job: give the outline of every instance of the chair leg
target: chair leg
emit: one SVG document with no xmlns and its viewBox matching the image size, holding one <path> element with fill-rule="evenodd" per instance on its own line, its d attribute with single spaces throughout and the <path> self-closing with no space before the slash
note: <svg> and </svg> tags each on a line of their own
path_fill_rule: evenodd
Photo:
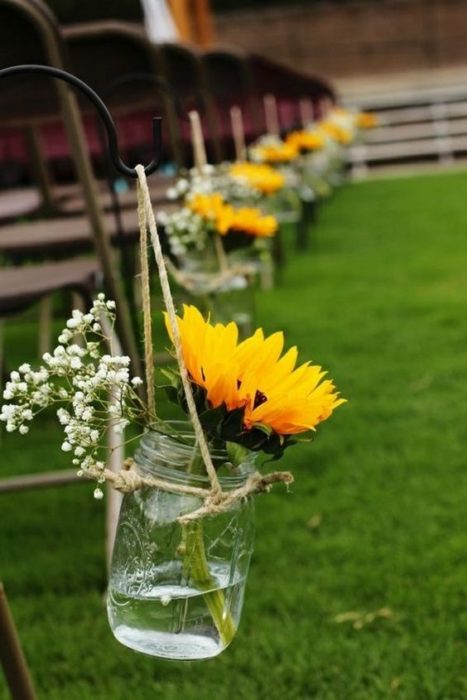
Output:
<svg viewBox="0 0 467 700">
<path fill-rule="evenodd" d="M 73 291 L 71 294 L 71 301 L 72 309 L 80 310 L 85 314 L 88 310 L 86 302 L 82 295 L 77 292 Z M 76 334 L 73 340 L 79 347 L 84 347 L 84 341 L 82 335 Z"/>
<path fill-rule="evenodd" d="M 50 352 L 50 345 L 53 309 L 53 301 L 52 294 L 40 299 L 39 306 L 38 350 L 40 359 L 46 352 Z"/>
<path fill-rule="evenodd" d="M 108 570 L 110 570 L 111 561 L 116 532 L 122 499 L 122 495 L 111 486 L 107 486 L 106 497 L 106 502 L 107 506 L 106 513 L 106 562 Z M 109 453 L 108 462 L 108 468 L 116 472 L 121 471 L 125 457 L 123 444 L 124 436 L 122 433 L 117 434 L 114 428 L 110 427 L 108 433 L 108 449 Z"/>
<path fill-rule="evenodd" d="M 33 127 L 26 127 L 24 131 L 27 149 L 33 173 L 33 178 L 36 182 L 42 198 L 41 210 L 44 215 L 57 214 L 58 209 L 55 202 L 52 186 L 46 163 L 46 159 L 40 139 L 40 136 L 37 129 Z"/>
<path fill-rule="evenodd" d="M 37 700 L 28 666 L 21 645 L 4 589 L 3 585 L 0 581 L 0 661 L 2 665 L 11 696 L 12 700 Z"/>
<path fill-rule="evenodd" d="M 106 533 L 105 546 L 106 562 L 108 570 L 110 570 L 110 566 L 122 497 L 120 493 L 108 485 L 106 491 Z M 116 472 L 121 470 L 125 457 L 125 453 L 123 444 L 124 440 L 124 434 L 115 432 L 117 431 L 111 426 L 108 431 L 108 468 Z M 110 353 L 122 355 L 122 349 L 118 338 L 114 330 L 112 329 L 105 316 L 102 316 L 100 321 L 104 332 L 110 340 Z M 111 403 L 116 401 L 115 397 L 111 392 L 109 398 Z"/>
</svg>

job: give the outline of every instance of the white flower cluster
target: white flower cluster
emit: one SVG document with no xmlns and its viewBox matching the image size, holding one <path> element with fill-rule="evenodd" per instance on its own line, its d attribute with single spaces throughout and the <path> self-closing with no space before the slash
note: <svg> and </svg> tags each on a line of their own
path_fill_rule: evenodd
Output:
<svg viewBox="0 0 467 700">
<path fill-rule="evenodd" d="M 241 181 L 237 178 L 232 177 L 229 172 L 230 166 L 229 162 L 215 167 L 209 164 L 204 167 L 201 173 L 196 169 L 190 171 L 189 176 L 188 185 L 183 184 L 184 191 L 182 194 L 187 198 L 196 194 L 211 194 L 216 193 L 221 194 L 224 200 L 234 205 L 240 205 L 253 202 L 261 197 L 261 193 L 245 181 Z"/>
<path fill-rule="evenodd" d="M 172 187 L 167 190 L 167 195 L 168 199 L 174 200 L 187 197 L 190 193 L 203 193 L 207 194 L 213 192 L 213 183 L 216 179 L 216 167 L 210 164 L 206 164 L 200 172 L 197 168 L 193 168 L 187 172 L 186 176 L 178 179 Z"/>
<path fill-rule="evenodd" d="M 103 316 L 111 326 L 115 321 L 115 302 L 105 299 L 104 294 L 99 294 L 88 314 L 75 309 L 58 339 L 60 344 L 50 353 L 43 354 L 44 365 L 34 372 L 27 362 L 11 373 L 2 396 L 7 402 L 0 408 L 0 420 L 6 423 L 6 431 L 11 432 L 17 430 L 22 434 L 26 434 L 35 415 L 53 404 L 61 404 L 56 413 L 66 435 L 61 450 L 73 453 L 73 464 L 82 472 L 92 466 L 104 469 L 104 463 L 98 459 L 105 433 L 111 424 L 121 432 L 131 419 L 141 413 L 136 389 L 143 381 L 137 377 L 130 379 L 129 367 L 130 357 L 101 354 L 102 343 L 108 342 L 102 327 Z M 74 341 L 77 335 L 83 338 L 83 348 Z"/>
<path fill-rule="evenodd" d="M 211 226 L 211 224 L 185 206 L 169 215 L 164 212 L 159 212 L 157 217 L 158 223 L 163 226 L 167 235 L 172 252 L 177 258 L 181 258 L 189 252 L 194 251 L 201 251 L 205 249 Z"/>
<path fill-rule="evenodd" d="M 226 202 L 233 204 L 255 202 L 260 198 L 261 194 L 246 183 L 230 176 L 228 172 L 228 165 L 215 167 L 207 163 L 203 168 L 201 173 L 195 168 L 189 171 L 186 177 L 179 179 L 167 192 L 167 197 L 173 200 L 182 199 L 187 203 L 194 195 L 219 193 Z M 171 214 L 161 211 L 157 217 L 158 223 L 165 229 L 173 255 L 180 258 L 193 251 L 197 252 L 202 251 L 206 248 L 208 238 L 214 230 L 211 222 L 207 221 L 184 206 Z"/>
</svg>

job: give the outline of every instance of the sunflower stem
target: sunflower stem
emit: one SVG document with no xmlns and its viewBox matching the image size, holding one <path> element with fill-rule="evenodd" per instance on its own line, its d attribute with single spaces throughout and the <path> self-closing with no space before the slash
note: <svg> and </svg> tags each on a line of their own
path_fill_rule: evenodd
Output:
<svg viewBox="0 0 467 700">
<path fill-rule="evenodd" d="M 222 644 L 225 648 L 232 640 L 236 631 L 235 623 L 230 612 L 226 607 L 224 592 L 220 590 L 212 590 L 217 585 L 216 581 L 210 573 L 205 550 L 203 532 L 203 526 L 200 520 L 181 525 L 182 535 L 183 568 L 185 577 L 190 580 L 202 591 L 206 591 L 203 596 L 220 638 Z"/>
</svg>

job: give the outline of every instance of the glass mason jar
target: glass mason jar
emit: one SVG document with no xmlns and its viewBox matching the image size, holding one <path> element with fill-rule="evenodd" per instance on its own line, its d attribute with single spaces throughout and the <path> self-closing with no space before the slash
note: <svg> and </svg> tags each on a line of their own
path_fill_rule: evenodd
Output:
<svg viewBox="0 0 467 700">
<path fill-rule="evenodd" d="M 290 170 L 289 174 L 285 175 L 287 184 L 285 187 L 276 193 L 264 199 L 262 206 L 264 213 L 274 215 L 280 224 L 297 223 L 301 217 L 301 203 L 298 188 L 300 180 L 297 174 Z"/>
<path fill-rule="evenodd" d="M 230 644 L 239 625 L 246 581 L 254 540 L 254 503 L 252 498 L 234 504 L 228 511 L 183 524 L 176 519 L 198 508 L 202 503 L 201 497 L 145 487 L 123 497 L 113 554 L 107 600 L 108 618 L 114 637 L 124 645 L 142 653 L 170 659 L 193 660 L 214 657 Z M 210 488 L 208 478 L 199 474 L 201 458 L 192 433 L 187 424 L 174 422 L 172 426 L 180 433 L 185 445 L 171 437 L 149 430 L 143 437 L 135 455 L 138 470 L 144 475 L 159 478 L 173 484 Z M 243 485 L 253 467 L 253 458 L 239 467 L 232 467 L 224 451 L 212 451 L 223 490 L 228 491 Z"/>
<path fill-rule="evenodd" d="M 226 277 L 223 281 L 219 279 L 220 271 L 219 260 L 211 255 L 209 251 L 201 251 L 197 254 L 191 253 L 186 259 L 181 269 L 185 277 L 186 283 L 184 300 L 197 306 L 204 315 L 209 314 L 212 322 L 216 323 L 228 323 L 233 320 L 238 326 L 240 335 L 243 339 L 252 333 L 255 320 L 255 307 L 253 274 L 257 269 L 250 263 L 248 270 L 249 275 L 241 273 Z M 229 254 L 228 259 L 230 264 L 244 262 L 243 258 L 239 259 L 233 258 Z"/>
</svg>

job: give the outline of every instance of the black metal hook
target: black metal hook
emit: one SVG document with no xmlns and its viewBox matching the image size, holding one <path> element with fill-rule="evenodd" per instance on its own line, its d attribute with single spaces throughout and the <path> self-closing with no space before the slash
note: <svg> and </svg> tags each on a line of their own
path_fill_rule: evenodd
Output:
<svg viewBox="0 0 467 700">
<path fill-rule="evenodd" d="M 0 69 L 0 79 L 9 76 L 17 74 L 43 74 L 66 82 L 77 88 L 92 102 L 98 112 L 106 131 L 108 142 L 108 150 L 114 166 L 124 176 L 136 178 L 137 174 L 134 169 L 124 164 L 119 154 L 116 127 L 108 109 L 103 101 L 89 85 L 69 72 L 50 66 L 34 64 L 23 64 Z M 161 117 L 153 117 L 153 134 L 154 158 L 144 169 L 147 176 L 156 171 L 160 163 L 162 150 L 161 127 Z"/>
</svg>

